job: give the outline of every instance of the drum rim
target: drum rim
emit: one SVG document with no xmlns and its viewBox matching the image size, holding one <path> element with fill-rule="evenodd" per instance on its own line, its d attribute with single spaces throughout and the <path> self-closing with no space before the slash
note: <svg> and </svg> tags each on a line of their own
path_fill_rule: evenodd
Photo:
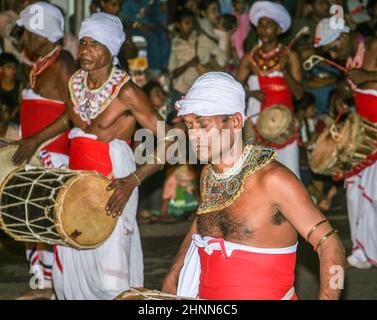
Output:
<svg viewBox="0 0 377 320">
<path fill-rule="evenodd" d="M 54 220 L 54 225 L 58 233 L 64 241 L 67 244 L 71 247 L 82 250 L 83 249 L 94 249 L 102 245 L 108 238 L 97 244 L 91 246 L 87 245 L 85 246 L 80 244 L 74 240 L 69 237 L 62 227 L 62 223 L 61 219 L 63 208 L 63 201 L 65 198 L 70 187 L 80 180 L 84 176 L 96 176 L 109 183 L 112 182 L 102 175 L 95 171 L 73 171 L 78 173 L 77 175 L 72 177 L 68 180 L 66 182 L 63 187 L 59 192 L 55 200 L 57 205 L 54 208 L 53 216 Z M 117 222 L 115 222 L 110 235 L 111 235 L 114 230 L 116 226 Z M 118 220 L 119 216 L 113 220 Z"/>
</svg>

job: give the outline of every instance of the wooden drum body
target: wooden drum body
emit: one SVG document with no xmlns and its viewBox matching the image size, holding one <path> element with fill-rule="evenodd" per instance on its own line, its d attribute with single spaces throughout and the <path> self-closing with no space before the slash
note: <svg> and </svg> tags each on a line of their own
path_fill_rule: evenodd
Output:
<svg viewBox="0 0 377 320">
<path fill-rule="evenodd" d="M 118 220 L 107 215 L 105 208 L 111 193 L 105 190 L 110 181 L 94 172 L 88 172 L 27 167 L 22 167 L 12 172 L 3 182 L 0 188 L 0 226 L 6 233 L 17 241 L 34 242 L 42 242 L 54 245 L 65 245 L 80 249 L 91 249 L 99 246 L 110 236 Z"/>
</svg>

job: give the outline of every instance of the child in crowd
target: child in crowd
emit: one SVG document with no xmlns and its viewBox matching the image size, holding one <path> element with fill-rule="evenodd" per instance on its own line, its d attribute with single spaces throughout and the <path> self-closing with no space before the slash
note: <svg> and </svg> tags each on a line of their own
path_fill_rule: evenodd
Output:
<svg viewBox="0 0 377 320">
<path fill-rule="evenodd" d="M 237 27 L 237 18 L 230 14 L 225 14 L 220 17 L 219 22 L 214 30 L 215 33 L 218 39 L 218 44 L 221 50 L 223 50 L 226 54 L 226 58 L 228 63 L 232 62 L 234 54 L 233 53 L 233 49 L 231 43 L 231 36 L 235 31 Z"/>
<path fill-rule="evenodd" d="M 251 29 L 251 26 L 245 0 L 232 0 L 234 10 L 233 14 L 237 20 L 237 27 L 236 31 L 232 34 L 232 45 L 235 49 L 237 54 L 236 56 L 239 62 L 244 55 L 244 43 Z"/>
<path fill-rule="evenodd" d="M 153 106 L 163 119 L 166 120 L 167 118 L 167 109 L 166 105 L 167 95 L 160 83 L 159 81 L 155 80 L 150 80 L 143 88 L 144 92 L 147 94 L 150 99 Z"/>
<path fill-rule="evenodd" d="M 178 10 L 176 17 L 176 27 L 177 33 L 175 37 L 173 37 L 168 69 L 171 73 L 173 81 L 173 86 L 170 98 L 172 105 L 185 94 L 197 78 L 199 75 L 197 68 L 198 62 L 197 53 L 198 37 L 196 31 L 194 31 L 194 23 L 195 17 L 193 13 L 187 9 Z"/>
<path fill-rule="evenodd" d="M 19 129 L 19 117 L 21 96 L 21 92 L 23 88 L 23 84 L 22 81 L 16 79 L 16 76 L 19 65 L 17 58 L 13 55 L 8 53 L 0 54 L 0 101 L 1 105 L 0 124 L 0 136 L 6 137 L 7 139 L 14 140 L 20 140 Z"/>
</svg>

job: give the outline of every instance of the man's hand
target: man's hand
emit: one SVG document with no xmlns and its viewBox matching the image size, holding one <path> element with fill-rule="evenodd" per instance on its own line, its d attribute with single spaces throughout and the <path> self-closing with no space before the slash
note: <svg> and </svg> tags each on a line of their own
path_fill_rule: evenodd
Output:
<svg viewBox="0 0 377 320">
<path fill-rule="evenodd" d="M 18 142 L 14 143 L 19 145 L 19 147 L 15 153 L 12 158 L 13 163 L 18 166 L 19 166 L 26 162 L 26 163 L 30 161 L 33 156 L 37 151 L 38 148 L 40 144 L 40 141 L 35 137 L 30 137 Z"/>
<path fill-rule="evenodd" d="M 131 175 L 124 178 L 115 180 L 107 187 L 107 191 L 115 190 L 108 202 L 106 206 L 106 211 L 109 216 L 111 215 L 114 218 L 120 217 L 133 191 L 138 185 L 136 179 Z"/>
<path fill-rule="evenodd" d="M 265 95 L 262 91 L 258 90 L 252 91 L 248 90 L 250 91 L 247 91 L 247 96 L 250 98 L 251 97 L 256 99 L 260 101 L 261 102 L 263 102 L 265 99 Z"/>
<path fill-rule="evenodd" d="M 169 272 L 165 277 L 163 281 L 161 291 L 166 293 L 176 295 L 177 293 L 177 289 L 178 277 L 174 274 L 171 272 Z"/>
<path fill-rule="evenodd" d="M 370 76 L 370 72 L 367 71 L 363 69 L 351 69 L 347 74 L 348 79 L 349 79 L 356 85 L 357 85 L 371 81 Z"/>
</svg>

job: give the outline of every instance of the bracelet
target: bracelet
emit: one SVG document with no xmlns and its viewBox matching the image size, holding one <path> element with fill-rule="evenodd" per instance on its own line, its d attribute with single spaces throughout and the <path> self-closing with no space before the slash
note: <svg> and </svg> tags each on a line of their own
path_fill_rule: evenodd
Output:
<svg viewBox="0 0 377 320">
<path fill-rule="evenodd" d="M 314 250 L 316 253 L 318 249 L 330 236 L 334 235 L 339 231 L 335 229 L 331 231 L 323 237 L 321 239 L 318 243 Z"/>
<path fill-rule="evenodd" d="M 132 174 L 137 181 L 138 182 L 138 186 L 142 185 L 141 184 L 141 182 L 139 178 L 134 171 L 133 173 L 132 171 L 131 176 Z"/>
<path fill-rule="evenodd" d="M 321 221 L 313 227 L 312 227 L 307 236 L 306 241 L 309 242 L 309 239 L 313 232 L 322 224 L 328 221 L 329 220 L 325 219 Z"/>
</svg>

